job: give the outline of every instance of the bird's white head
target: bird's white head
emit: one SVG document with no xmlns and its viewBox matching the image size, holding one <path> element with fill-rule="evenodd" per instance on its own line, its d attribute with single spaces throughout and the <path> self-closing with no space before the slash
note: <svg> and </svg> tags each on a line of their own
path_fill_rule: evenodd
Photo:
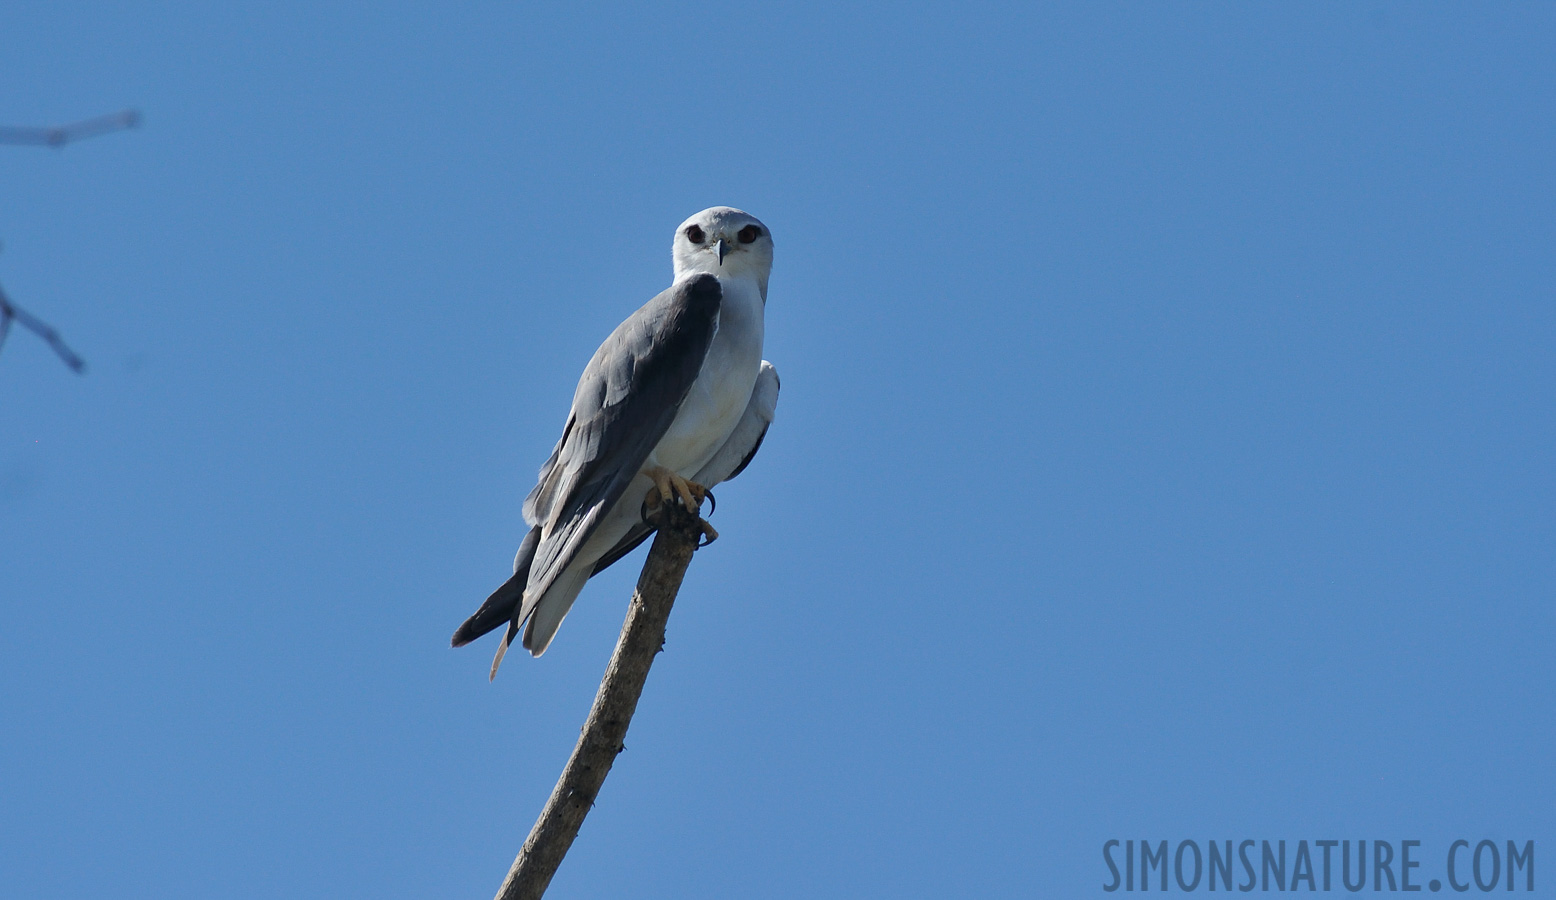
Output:
<svg viewBox="0 0 1556 900">
<path fill-rule="evenodd" d="M 744 211 L 728 207 L 714 207 L 702 211 L 685 220 L 677 229 L 673 246 L 674 271 L 677 279 L 689 274 L 708 273 L 721 278 L 755 278 L 765 302 L 773 255 L 773 244 L 770 232 L 762 222 Z"/>
</svg>

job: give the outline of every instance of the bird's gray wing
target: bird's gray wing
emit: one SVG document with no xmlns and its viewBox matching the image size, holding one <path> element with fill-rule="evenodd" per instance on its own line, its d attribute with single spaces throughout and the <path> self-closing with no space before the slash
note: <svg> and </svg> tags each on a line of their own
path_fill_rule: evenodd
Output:
<svg viewBox="0 0 1556 900">
<path fill-rule="evenodd" d="M 734 478 L 744 471 L 756 454 L 774 417 L 780 384 L 775 367 L 763 359 L 747 408 L 726 442 L 714 456 L 691 480 L 709 488 Z M 640 522 L 597 562 L 592 574 L 599 573 L 631 552 L 654 532 L 654 526 Z"/>
<path fill-rule="evenodd" d="M 715 276 L 704 274 L 678 282 L 628 317 L 597 350 L 581 377 L 562 438 L 541 472 L 539 482 L 525 502 L 525 520 L 542 528 L 521 607 L 515 611 L 513 623 L 522 622 L 564 569 L 570 564 L 608 511 L 614 506 L 670 426 L 699 373 L 715 332 L 722 291 Z"/>
</svg>

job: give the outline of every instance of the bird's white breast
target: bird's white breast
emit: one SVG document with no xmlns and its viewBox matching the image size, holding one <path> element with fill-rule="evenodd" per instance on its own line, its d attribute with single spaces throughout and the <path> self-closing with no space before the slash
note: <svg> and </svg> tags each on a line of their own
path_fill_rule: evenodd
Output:
<svg viewBox="0 0 1556 900">
<path fill-rule="evenodd" d="M 664 437 L 655 448 L 648 463 L 664 466 L 689 479 L 714 456 L 738 423 L 745 410 L 760 369 L 764 334 L 764 304 L 755 278 L 720 279 L 722 294 L 717 328 L 699 375 Z"/>
</svg>

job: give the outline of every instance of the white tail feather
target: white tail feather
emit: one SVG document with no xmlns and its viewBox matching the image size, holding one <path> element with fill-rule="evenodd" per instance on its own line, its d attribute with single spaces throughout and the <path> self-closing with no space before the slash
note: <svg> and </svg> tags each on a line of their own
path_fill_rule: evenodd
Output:
<svg viewBox="0 0 1556 900">
<path fill-rule="evenodd" d="M 531 614 L 524 637 L 524 646 L 537 658 L 544 653 L 592 572 L 592 562 L 586 565 L 576 561 L 556 579 Z"/>
</svg>

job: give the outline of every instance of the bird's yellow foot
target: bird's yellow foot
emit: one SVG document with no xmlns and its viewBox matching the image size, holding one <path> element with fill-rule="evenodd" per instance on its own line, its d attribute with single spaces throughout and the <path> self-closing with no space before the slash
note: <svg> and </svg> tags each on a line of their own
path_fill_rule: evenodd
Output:
<svg viewBox="0 0 1556 900">
<path fill-rule="evenodd" d="M 700 516 L 700 507 L 703 500 L 712 498 L 712 492 L 699 484 L 690 481 L 663 467 L 656 467 L 645 472 L 654 482 L 644 499 L 644 515 L 646 521 L 648 509 L 657 509 L 666 498 L 678 498 L 686 510 L 698 518 L 700 533 L 699 548 L 710 544 L 720 536 L 717 530 L 705 519 Z"/>
<path fill-rule="evenodd" d="M 650 507 L 656 507 L 666 499 L 678 497 L 688 512 L 698 514 L 702 500 L 709 493 L 706 488 L 688 480 L 668 469 L 657 466 L 645 472 L 654 481 L 654 487 L 650 489 L 645 499 L 645 504 Z"/>
</svg>

